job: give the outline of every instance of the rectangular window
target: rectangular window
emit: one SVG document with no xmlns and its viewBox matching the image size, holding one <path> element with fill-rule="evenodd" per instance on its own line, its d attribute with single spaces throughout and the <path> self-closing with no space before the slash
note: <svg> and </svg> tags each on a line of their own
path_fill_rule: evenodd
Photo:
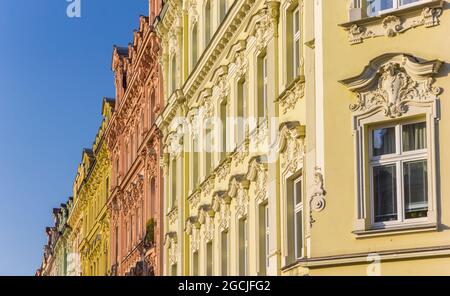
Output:
<svg viewBox="0 0 450 296">
<path fill-rule="evenodd" d="M 293 216 L 294 224 L 294 234 L 295 258 L 298 259 L 303 257 L 303 210 L 302 187 L 302 181 L 301 177 L 293 181 L 293 198 L 294 212 Z"/>
<path fill-rule="evenodd" d="M 298 6 L 297 7 L 293 12 L 293 52 L 294 78 L 298 77 L 300 74 L 301 61 L 300 52 L 300 35 L 301 37 L 300 28 L 300 10 Z"/>
<path fill-rule="evenodd" d="M 239 275 L 244 276 L 248 275 L 248 224 L 247 219 L 241 219 L 239 222 Z"/>
<path fill-rule="evenodd" d="M 206 244 L 206 275 L 208 276 L 212 276 L 213 274 L 213 250 L 212 241 L 211 241 Z"/>
<path fill-rule="evenodd" d="M 221 142 L 220 161 L 221 161 L 225 160 L 227 149 L 227 105 L 226 101 L 220 104 L 220 109 L 221 129 L 221 133 L 220 131 L 221 137 Z"/>
<path fill-rule="evenodd" d="M 199 182 L 199 158 L 198 139 L 196 138 L 194 138 L 192 142 L 193 149 L 192 154 L 192 172 L 193 170 L 192 179 L 192 191 L 195 190 L 195 189 Z"/>
<path fill-rule="evenodd" d="M 403 6 L 407 6 L 416 2 L 419 2 L 423 0 L 366 0 L 367 11 L 367 15 L 369 16 L 373 16 L 377 15 L 382 12 L 399 8 L 402 8 Z"/>
<path fill-rule="evenodd" d="M 119 228 L 117 225 L 115 228 L 115 263 L 117 264 L 119 260 Z"/>
<path fill-rule="evenodd" d="M 171 208 L 174 208 L 176 204 L 177 196 L 177 177 L 176 179 L 177 171 L 177 160 L 175 159 L 174 158 L 171 162 Z"/>
<path fill-rule="evenodd" d="M 258 61 L 258 85 L 259 89 L 258 94 L 258 116 L 260 122 L 264 121 L 267 117 L 268 99 L 268 63 L 267 56 L 265 55 L 260 57 Z"/>
<path fill-rule="evenodd" d="M 223 276 L 227 276 L 228 274 L 228 261 L 229 251 L 228 232 L 222 232 L 221 235 L 221 275 Z"/>
<path fill-rule="evenodd" d="M 239 145 L 244 141 L 245 137 L 245 128 L 246 112 L 247 90 L 247 84 L 245 80 L 242 80 L 238 82 L 237 115 L 237 144 Z"/>
<path fill-rule="evenodd" d="M 194 252 L 193 255 L 193 271 L 192 275 L 194 276 L 198 276 L 199 274 L 199 257 L 198 252 Z"/>
<path fill-rule="evenodd" d="M 259 224 L 260 222 L 259 231 L 259 258 L 260 256 L 259 262 L 260 266 L 259 271 L 259 275 L 266 275 L 269 264 L 270 239 L 269 220 L 269 208 L 268 204 L 259 206 Z"/>
<path fill-rule="evenodd" d="M 227 1 L 229 0 L 219 0 L 219 13 L 220 21 L 221 23 L 224 19 L 227 13 L 228 8 L 227 5 Z"/>
<path fill-rule="evenodd" d="M 171 264 L 171 271 L 170 271 L 172 276 L 177 276 L 177 264 L 173 264 L 172 266 Z"/>
<path fill-rule="evenodd" d="M 391 224 L 418 221 L 413 219 L 426 218 L 428 209 L 428 185 L 427 162 L 428 157 L 426 127 L 426 122 L 412 122 L 371 129 L 371 158 L 370 162 L 373 223 L 377 226 L 383 226 Z"/>
</svg>

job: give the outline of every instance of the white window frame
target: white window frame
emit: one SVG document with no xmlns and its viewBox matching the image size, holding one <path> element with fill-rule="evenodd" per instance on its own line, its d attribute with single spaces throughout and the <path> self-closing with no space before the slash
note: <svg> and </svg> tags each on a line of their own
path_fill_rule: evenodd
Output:
<svg viewBox="0 0 450 296">
<path fill-rule="evenodd" d="M 370 16 L 374 16 L 389 13 L 393 11 L 406 8 L 415 6 L 427 1 L 428 0 L 418 0 L 418 1 L 406 4 L 402 4 L 402 1 L 405 1 L 403 0 L 393 0 L 393 6 L 394 7 L 381 10 L 381 8 L 376 14 L 372 15 L 367 14 Z M 369 0 L 365 0 L 366 4 L 366 8 L 368 11 L 368 8 Z M 380 0 L 374 0 L 377 1 L 382 1 Z"/>
<path fill-rule="evenodd" d="M 303 177 L 302 175 L 293 180 L 292 185 L 293 186 L 292 191 L 292 195 L 293 199 L 292 203 L 293 207 L 293 218 L 292 220 L 294 224 L 294 259 L 297 260 L 303 258 L 304 254 L 304 220 L 303 197 L 304 199 L 303 192 Z M 300 238 L 302 245 L 300 254 L 298 254 L 298 242 L 299 238 L 297 236 L 297 230 L 299 226 L 297 225 L 297 221 L 296 217 L 299 212 L 301 212 L 301 229 L 302 237 Z M 301 190 L 300 191 L 300 198 L 301 202 L 296 204 L 297 196 L 295 195 L 296 191 L 295 189 L 297 183 L 300 183 Z"/>
<path fill-rule="evenodd" d="M 268 116 L 268 58 L 266 53 L 262 59 L 262 72 L 263 84 L 262 89 L 263 109 L 263 114 L 262 114 L 265 120 Z"/>
<path fill-rule="evenodd" d="M 292 40 L 292 53 L 294 61 L 293 62 L 294 67 L 292 73 L 293 71 L 293 77 L 294 79 L 300 76 L 300 70 L 301 64 L 300 66 L 301 56 L 300 48 L 301 47 L 297 46 L 297 41 L 300 45 L 301 33 L 301 25 L 300 27 L 301 21 L 300 7 L 298 4 L 297 7 L 293 10 L 292 15 L 292 35 L 293 33 Z M 296 24 L 295 17 L 296 14 L 298 14 L 298 24 Z M 298 26 L 298 30 L 296 32 L 296 25 Z M 298 63 L 299 67 L 297 68 L 296 66 Z"/>
<path fill-rule="evenodd" d="M 369 165 L 370 201 L 371 224 L 373 228 L 387 228 L 392 226 L 421 224 L 428 221 L 428 217 L 417 218 L 413 219 L 405 219 L 404 187 L 403 176 L 403 164 L 407 162 L 424 160 L 427 161 L 427 172 L 431 171 L 429 159 L 428 140 L 428 124 L 424 118 L 408 119 L 375 126 L 369 128 L 368 141 L 369 153 Z M 385 166 L 387 165 L 395 165 L 396 169 L 396 184 L 397 220 L 379 222 L 375 222 L 375 203 L 373 177 L 374 167 Z M 416 123 L 426 123 L 426 148 L 424 149 L 402 152 L 403 148 L 402 130 L 403 126 Z M 385 128 L 395 128 L 395 153 L 378 156 L 373 156 L 373 139 L 372 135 L 374 130 Z M 432 184 L 429 175 L 427 175 L 427 202 L 429 208 Z"/>
<path fill-rule="evenodd" d="M 264 210 L 265 220 L 264 218 L 265 226 L 264 224 L 265 230 L 264 234 L 265 248 L 265 258 L 266 274 L 267 272 L 269 267 L 270 261 L 270 227 L 269 222 L 270 212 L 269 205 L 267 204 L 265 205 L 264 206 Z"/>
</svg>

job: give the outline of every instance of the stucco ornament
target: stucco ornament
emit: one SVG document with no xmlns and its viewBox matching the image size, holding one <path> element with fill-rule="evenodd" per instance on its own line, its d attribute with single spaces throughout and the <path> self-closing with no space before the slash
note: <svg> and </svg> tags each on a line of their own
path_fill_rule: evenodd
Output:
<svg viewBox="0 0 450 296">
<path fill-rule="evenodd" d="M 302 80 L 300 80 L 290 89 L 286 91 L 284 95 L 280 98 L 280 104 L 283 110 L 283 114 L 285 114 L 290 110 L 294 109 L 297 103 L 300 99 L 304 97 L 305 89 L 305 82 Z M 303 61 L 302 59 L 302 63 L 303 65 Z"/>
<path fill-rule="evenodd" d="M 314 172 L 314 189 L 309 201 L 310 205 L 310 228 L 314 222 L 316 222 L 314 218 L 312 213 L 315 212 L 320 212 L 324 210 L 326 205 L 326 200 L 325 198 L 326 192 L 324 188 L 324 181 L 322 171 L 320 167 L 315 167 Z"/>
<path fill-rule="evenodd" d="M 351 90 L 357 93 L 357 104 L 350 104 L 350 110 L 357 115 L 382 110 L 386 117 L 393 118 L 401 117 L 408 110 L 408 106 L 413 105 L 428 104 L 437 100 L 441 89 L 438 87 L 433 86 L 434 82 L 432 76 L 436 74 L 441 66 L 442 62 L 438 61 L 433 61 L 421 63 L 415 58 L 409 55 L 399 54 L 386 54 L 374 60 L 365 69 L 361 75 L 340 82 L 345 85 Z"/>
<path fill-rule="evenodd" d="M 299 122 L 287 122 L 282 125 L 279 135 L 278 142 L 278 150 L 281 155 L 281 166 L 284 171 L 288 171 L 291 173 L 295 173 L 299 168 L 303 160 L 304 154 L 304 145 L 303 141 L 305 134 L 305 127 L 301 126 Z"/>
<path fill-rule="evenodd" d="M 199 226 L 200 226 L 197 220 L 197 217 L 190 217 L 186 222 L 186 224 L 185 231 L 187 235 L 190 235 L 190 244 L 192 252 L 195 252 L 199 250 L 200 245 Z"/>
<path fill-rule="evenodd" d="M 247 190 L 249 186 L 249 181 L 245 179 L 243 175 L 239 175 L 232 178 L 229 188 L 228 195 L 232 198 L 236 198 L 236 215 L 239 219 L 244 217 L 248 214 L 249 199 Z"/>
<path fill-rule="evenodd" d="M 165 239 L 165 244 L 168 250 L 168 256 L 169 262 L 172 266 L 173 265 L 177 264 L 178 258 L 177 254 L 178 252 L 177 234 L 174 232 L 169 232 L 171 233 L 167 233 Z"/>
<path fill-rule="evenodd" d="M 237 51 L 234 57 L 234 61 L 236 68 L 236 76 L 240 78 L 245 77 L 248 71 L 248 59 L 246 56 L 245 50 L 242 50 L 238 52 Z"/>
<path fill-rule="evenodd" d="M 437 2 L 431 1 L 429 4 L 423 3 L 429 6 L 408 10 L 402 10 L 394 11 L 389 15 L 381 19 L 371 19 L 364 23 L 364 18 L 359 20 L 358 23 L 352 22 L 341 24 L 347 31 L 350 44 L 357 44 L 363 42 L 364 39 L 384 36 L 393 37 L 405 32 L 410 29 L 422 26 L 427 28 L 436 26 L 440 24 L 439 16 L 441 16 L 443 9 L 443 2 Z"/>
<path fill-rule="evenodd" d="M 267 164 L 263 162 L 260 158 L 254 158 L 250 163 L 248 172 L 246 178 L 251 181 L 255 183 L 254 191 L 256 203 L 261 203 L 267 200 L 269 192 L 268 193 L 267 181 L 268 179 Z"/>
<path fill-rule="evenodd" d="M 174 132 L 169 135 L 168 140 L 169 145 L 168 147 L 168 151 L 171 157 L 171 159 L 176 159 L 180 157 L 183 149 L 183 133 L 180 128 L 177 128 Z"/>
</svg>

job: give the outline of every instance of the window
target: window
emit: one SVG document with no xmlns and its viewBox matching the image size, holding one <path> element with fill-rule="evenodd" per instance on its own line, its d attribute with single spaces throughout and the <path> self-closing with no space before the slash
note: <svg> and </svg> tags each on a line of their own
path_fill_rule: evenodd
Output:
<svg viewBox="0 0 450 296">
<path fill-rule="evenodd" d="M 136 226 L 136 232 L 137 242 L 141 237 L 141 231 L 142 227 L 141 222 L 141 209 L 142 208 L 138 207 L 136 215 L 137 219 Z"/>
<path fill-rule="evenodd" d="M 126 225 L 127 236 L 126 237 L 126 243 L 125 248 L 128 252 L 129 251 L 130 245 L 130 233 L 129 222 L 127 222 Z"/>
<path fill-rule="evenodd" d="M 177 167 L 177 160 L 175 159 L 173 159 L 171 163 L 171 171 L 172 169 L 171 176 L 171 186 L 172 184 L 171 193 L 171 206 L 172 208 L 175 207 L 177 195 L 177 186 L 176 181 Z"/>
<path fill-rule="evenodd" d="M 206 139 L 204 143 L 205 147 L 205 173 L 206 171 L 205 177 L 208 177 L 212 170 L 212 155 L 213 149 L 212 145 L 213 141 L 213 133 L 211 125 L 212 125 L 211 121 L 208 119 L 206 123 L 207 126 L 205 130 L 205 137 Z"/>
<path fill-rule="evenodd" d="M 117 225 L 115 228 L 115 262 L 117 265 L 119 258 L 118 260 L 119 256 L 119 228 Z"/>
<path fill-rule="evenodd" d="M 204 11 L 205 15 L 204 27 L 205 29 L 205 47 L 207 47 L 211 39 L 211 28 L 212 22 L 211 24 L 212 19 L 211 14 L 212 13 L 210 0 L 207 0 L 206 2 Z"/>
<path fill-rule="evenodd" d="M 220 111 L 221 129 L 220 133 L 221 137 L 220 158 L 220 161 L 226 160 L 225 159 L 227 151 L 227 106 L 226 97 L 223 102 L 220 105 Z"/>
<path fill-rule="evenodd" d="M 423 1 L 421 0 L 368 0 L 366 1 L 367 9 L 367 15 L 369 16 L 373 16 L 377 15 L 381 12 L 394 9 L 400 8 L 416 2 Z"/>
<path fill-rule="evenodd" d="M 191 69 L 192 71 L 195 67 L 197 63 L 198 59 L 198 29 L 197 24 L 196 22 L 193 26 L 191 36 L 191 43 L 192 47 L 191 58 Z"/>
<path fill-rule="evenodd" d="M 156 95 L 155 93 L 156 91 L 154 88 L 151 93 L 150 100 L 149 120 L 149 128 L 150 130 L 155 121 L 156 117 L 154 111 L 155 113 Z"/>
<path fill-rule="evenodd" d="M 238 88 L 237 109 L 237 144 L 239 145 L 244 141 L 245 137 L 245 127 L 246 113 L 247 91 L 247 84 L 245 80 L 242 80 L 238 82 Z"/>
<path fill-rule="evenodd" d="M 228 232 L 225 232 L 225 231 L 221 233 L 221 275 L 224 276 L 228 275 L 228 261 L 229 249 Z"/>
<path fill-rule="evenodd" d="M 118 156 L 116 159 L 116 184 L 117 185 L 119 185 L 120 181 L 119 172 L 119 163 L 120 161 Z"/>
<path fill-rule="evenodd" d="M 171 264 L 171 275 L 173 276 L 177 276 L 177 264 L 173 264 L 172 266 Z"/>
<path fill-rule="evenodd" d="M 171 82 L 169 95 L 170 95 L 175 91 L 177 86 L 176 83 L 177 83 L 176 74 L 177 68 L 176 55 L 173 55 L 171 61 L 171 67 L 170 78 L 170 82 Z"/>
<path fill-rule="evenodd" d="M 261 275 L 265 275 L 269 266 L 269 252 L 270 248 L 269 246 L 270 242 L 269 219 L 269 208 L 268 204 L 259 206 L 259 219 L 260 223 L 259 230 L 259 247 L 260 245 L 259 253 L 260 261 L 259 259 L 260 266 L 259 271 Z"/>
<path fill-rule="evenodd" d="M 227 0 L 219 0 L 219 13 L 220 21 L 221 23 L 224 19 L 227 13 L 228 8 L 227 5 Z"/>
<path fill-rule="evenodd" d="M 239 275 L 244 276 L 248 275 L 248 224 L 247 219 L 243 219 L 239 220 Z"/>
<path fill-rule="evenodd" d="M 287 214 L 288 246 L 289 244 L 288 259 L 287 257 L 288 263 L 292 263 L 299 259 L 303 257 L 303 205 L 302 176 L 297 176 L 288 180 Z"/>
<path fill-rule="evenodd" d="M 268 65 L 267 56 L 265 55 L 258 59 L 258 88 L 259 86 L 258 95 L 258 115 L 260 122 L 265 120 L 267 118 L 268 98 Z"/>
<path fill-rule="evenodd" d="M 300 11 L 298 5 L 293 12 L 293 21 L 292 19 L 293 27 L 293 63 L 294 67 L 293 72 L 293 77 L 295 78 L 299 76 L 300 74 L 300 42 Z"/>
<path fill-rule="evenodd" d="M 195 190 L 195 189 L 199 182 L 199 159 L 198 138 L 194 138 L 192 141 L 192 166 L 192 191 Z"/>
<path fill-rule="evenodd" d="M 198 251 L 197 251 L 193 253 L 193 268 L 192 275 L 194 276 L 198 276 L 199 274 L 199 258 Z"/>
<path fill-rule="evenodd" d="M 212 241 L 211 241 L 206 244 L 206 275 L 208 276 L 212 276 L 213 274 L 213 245 Z"/>
<path fill-rule="evenodd" d="M 150 193 L 149 200 L 150 210 L 149 212 L 151 217 L 154 217 L 153 214 L 155 212 L 156 208 L 155 201 L 156 203 L 156 180 L 154 176 L 151 180 L 150 185 Z"/>
<path fill-rule="evenodd" d="M 130 248 L 134 243 L 134 242 L 135 236 L 134 238 L 135 232 L 134 234 L 133 230 L 135 226 L 135 216 L 133 215 L 131 216 L 130 231 Z"/>
<path fill-rule="evenodd" d="M 109 184 L 110 186 L 109 181 L 109 177 L 106 178 L 105 187 L 105 203 L 109 195 L 109 186 L 110 188 Z"/>
<path fill-rule="evenodd" d="M 401 222 L 415 222 L 427 217 L 428 205 L 428 186 L 427 163 L 428 156 L 426 126 L 426 122 L 412 122 L 380 127 L 371 129 L 370 140 L 370 162 L 372 209 L 372 223 L 376 226 L 384 226 Z"/>
</svg>

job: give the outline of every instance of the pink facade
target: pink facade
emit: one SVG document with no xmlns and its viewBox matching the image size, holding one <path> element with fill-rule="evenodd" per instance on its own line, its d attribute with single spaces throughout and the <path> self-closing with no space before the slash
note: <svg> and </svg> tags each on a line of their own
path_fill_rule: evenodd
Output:
<svg viewBox="0 0 450 296">
<path fill-rule="evenodd" d="M 112 169 L 112 177 L 108 207 L 111 219 L 111 240 L 110 249 L 112 273 L 116 275 L 162 275 L 162 211 L 163 181 L 159 161 L 161 153 L 160 146 L 160 133 L 156 127 L 155 121 L 163 105 L 161 71 L 158 59 L 160 52 L 159 40 L 151 25 L 161 10 L 161 1 L 150 0 L 150 17 L 141 16 L 139 30 L 134 32 L 134 41 L 125 48 L 113 46 L 112 68 L 115 75 L 116 97 L 116 108 L 107 132 L 107 142 L 111 157 Z M 154 236 L 148 233 L 154 231 Z"/>
</svg>

